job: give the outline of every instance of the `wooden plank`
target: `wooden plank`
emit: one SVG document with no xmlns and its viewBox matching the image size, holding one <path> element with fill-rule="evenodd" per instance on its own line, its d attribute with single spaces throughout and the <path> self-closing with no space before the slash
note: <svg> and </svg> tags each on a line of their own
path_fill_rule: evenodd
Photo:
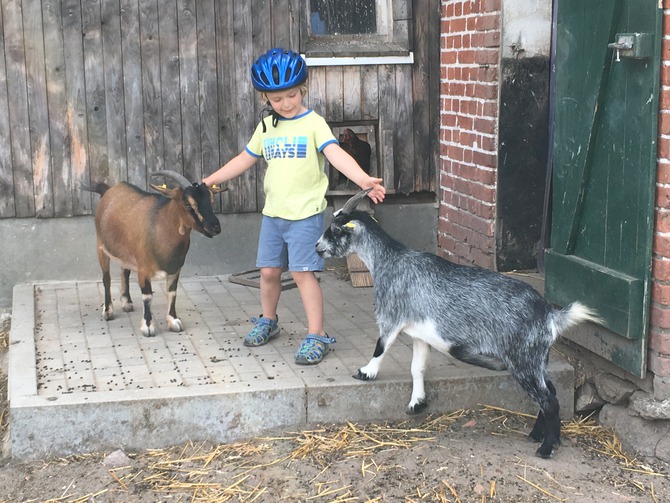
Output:
<svg viewBox="0 0 670 503">
<path fill-rule="evenodd" d="M 0 192 L 3 196 L 0 199 L 0 218 L 6 218 L 15 216 L 14 203 L 14 190 L 12 164 L 11 139 L 11 123 L 10 125 L 8 90 L 7 76 L 5 72 L 0 72 L 0 138 L 4 139 L 0 144 Z M 3 36 L 0 36 L 0 68 L 7 68 L 5 57 L 5 41 Z M 3 26 L 3 9 L 0 7 L 0 26 Z"/>
<path fill-rule="evenodd" d="M 428 76 L 432 83 L 429 87 L 429 122 L 427 135 L 430 139 L 430 153 L 429 164 L 425 167 L 429 171 L 424 178 L 430 185 L 425 189 L 437 193 L 439 185 L 438 180 L 440 168 L 440 135 L 435 133 L 440 130 L 441 92 L 439 79 L 433 78 L 441 73 L 441 44 L 440 40 L 441 28 L 441 19 L 439 15 L 432 15 L 428 14 L 429 33 L 425 40 L 427 46 Z M 434 12 L 439 14 L 440 6 L 439 2 L 429 2 L 432 6 Z"/>
<path fill-rule="evenodd" d="M 160 59 L 160 91 L 162 100 L 163 128 L 163 146 L 165 169 L 181 172 L 183 165 L 183 149 L 180 86 L 180 62 L 178 32 L 178 12 L 176 0 L 158 0 Z"/>
<path fill-rule="evenodd" d="M 379 93 L 379 120 L 381 160 L 381 171 L 385 186 L 388 191 L 394 191 L 396 187 L 395 164 L 395 159 L 394 132 L 396 125 L 395 72 L 392 65 L 378 65 L 378 71 Z"/>
<path fill-rule="evenodd" d="M 351 272 L 350 277 L 351 283 L 354 288 L 371 287 L 373 286 L 373 280 L 371 274 L 368 272 Z"/>
<path fill-rule="evenodd" d="M 301 0 L 272 0 L 272 6 L 273 46 L 289 49 L 299 52 L 300 34 L 299 20 L 301 5 Z"/>
<path fill-rule="evenodd" d="M 145 163 L 149 170 L 160 170 L 165 169 L 165 160 L 163 150 L 163 126 L 161 84 L 160 76 L 161 72 L 159 61 L 159 27 L 158 0 L 139 0 L 140 24 L 141 65 L 142 79 L 142 97 L 144 124 Z M 146 187 L 146 172 L 145 180 L 142 186 Z"/>
<path fill-rule="evenodd" d="M 644 286 L 643 279 L 631 276 L 573 255 L 562 255 L 549 249 L 545 257 L 547 270 L 552 274 L 552 281 L 545 283 L 545 295 L 547 299 L 561 306 L 565 306 L 577 299 L 596 311 L 604 321 L 604 326 L 628 339 L 639 339 L 645 334 L 639 329 L 642 315 L 639 306 L 643 306 Z"/>
<path fill-rule="evenodd" d="M 379 117 L 379 90 L 378 71 L 376 65 L 367 65 L 361 67 L 361 102 L 360 106 L 361 110 L 361 119 L 366 120 L 377 120 Z"/>
<path fill-rule="evenodd" d="M 64 70 L 65 64 L 62 23 L 62 6 L 60 0 L 43 0 L 42 5 L 44 39 L 46 86 L 49 122 L 50 152 L 51 163 L 54 216 L 61 217 L 68 217 L 73 215 L 72 199 L 73 191 L 71 176 L 70 153 L 67 128 L 67 124 L 64 119 L 67 113 L 67 101 Z"/>
<path fill-rule="evenodd" d="M 119 8 L 119 0 L 101 0 L 101 15 L 102 27 L 101 31 L 103 52 L 104 74 L 107 129 L 107 147 L 110 182 L 116 183 L 122 180 L 127 180 L 126 133 L 123 86 L 123 68 L 122 53 L 118 48 L 122 46 L 121 39 Z"/>
<path fill-rule="evenodd" d="M 362 99 L 362 78 L 360 66 L 349 66 L 343 68 L 343 121 L 351 121 L 360 120 L 362 115 L 361 107 Z"/>
<path fill-rule="evenodd" d="M 200 142 L 200 111 L 198 87 L 198 65 L 196 13 L 196 0 L 177 0 L 178 22 L 179 68 L 182 129 L 183 173 L 186 178 L 192 181 L 202 179 L 201 151 Z"/>
<path fill-rule="evenodd" d="M 426 190 L 430 189 L 431 173 L 433 177 L 435 172 L 430 169 L 431 151 L 431 132 L 436 130 L 429 128 L 431 115 L 430 102 L 430 63 L 428 51 L 428 38 L 432 33 L 429 28 L 430 26 L 431 2 L 418 3 L 414 11 L 415 16 L 414 23 L 414 63 L 412 67 L 413 131 L 412 140 L 414 148 L 414 160 L 413 165 L 417 167 L 414 171 L 413 190 Z"/>
<path fill-rule="evenodd" d="M 248 112 L 254 109 L 255 92 L 251 84 L 249 74 L 250 68 L 256 56 L 253 53 L 252 13 L 251 2 L 235 3 L 234 22 L 234 65 L 231 69 L 236 77 L 236 99 L 238 106 L 238 115 L 236 119 L 238 123 L 237 139 L 239 152 L 245 147 L 253 132 L 257 122 L 254 116 Z M 257 178 L 257 168 L 253 167 L 229 183 L 231 188 L 229 192 L 233 210 L 237 212 L 253 212 L 261 209 L 257 204 L 256 196 Z"/>
<path fill-rule="evenodd" d="M 67 133 L 67 149 L 70 160 L 72 200 L 72 209 L 74 214 L 79 215 L 91 214 L 93 205 L 91 193 L 80 187 L 89 185 L 89 167 L 88 134 L 87 127 L 84 52 L 82 33 L 82 19 L 81 4 L 79 0 L 62 0 L 62 16 L 65 86 L 66 111 L 63 117 Z"/>
<path fill-rule="evenodd" d="M 309 68 L 308 89 L 307 101 L 309 108 L 315 111 L 320 115 L 325 116 L 326 106 L 326 71 L 325 67 L 315 67 L 313 68 Z"/>
<path fill-rule="evenodd" d="M 199 105 L 201 157 L 200 162 L 201 167 L 199 179 L 204 177 L 220 166 L 220 158 L 218 138 L 218 118 L 217 71 L 216 37 L 211 35 L 216 33 L 215 5 L 214 0 L 201 0 L 196 3 L 198 57 Z"/>
<path fill-rule="evenodd" d="M 343 71 L 341 67 L 326 67 L 326 102 L 325 117 L 328 122 L 341 122 L 343 119 L 343 96 L 344 92 L 343 85 Z"/>
<path fill-rule="evenodd" d="M 279 12 L 282 7 L 285 8 L 285 5 L 273 5 L 276 3 L 269 0 L 257 0 L 253 2 L 252 11 L 252 24 L 253 42 L 252 54 L 254 60 L 273 47 L 281 45 L 272 41 L 272 32 L 278 33 L 282 31 L 287 31 L 285 26 L 282 27 L 281 23 L 286 23 L 288 18 Z M 263 159 L 259 159 L 254 168 L 256 172 L 256 194 L 257 206 L 259 210 L 263 208 L 265 203 L 264 181 L 267 168 L 267 162 Z M 260 98 L 260 93 L 253 91 L 253 107 L 254 127 L 258 124 L 260 112 L 265 105 Z M 271 24 L 270 29 L 268 29 L 268 20 L 271 20 Z M 249 77 L 249 69 L 245 75 Z M 275 17 L 275 12 L 278 17 Z"/>
<path fill-rule="evenodd" d="M 394 132 L 395 168 L 396 191 L 407 194 L 414 190 L 414 173 L 415 163 L 414 158 L 415 152 L 413 138 L 412 91 L 412 68 L 408 65 L 399 65 L 395 67 L 396 77 L 395 95 L 396 107 L 396 112 Z"/>
<path fill-rule="evenodd" d="M 239 153 L 237 142 L 237 133 L 238 127 L 236 117 L 238 110 L 238 103 L 235 97 L 235 89 L 236 79 L 234 61 L 235 63 L 234 29 L 233 23 L 234 15 L 234 10 L 232 2 L 216 2 L 216 33 L 217 55 L 218 107 L 218 115 L 219 129 L 218 133 L 220 158 L 218 164 L 222 165 Z M 231 189 L 218 196 L 215 205 L 215 209 L 219 209 L 219 203 L 223 213 L 230 213 L 234 211 L 232 201 Z M 212 166 L 207 173 L 214 171 L 221 166 Z M 227 183 L 229 187 L 234 190 L 232 183 Z"/>
<path fill-rule="evenodd" d="M 30 35 L 25 38 L 26 77 L 28 93 L 28 108 L 30 119 L 31 158 L 34 195 L 35 199 L 35 216 L 45 218 L 54 216 L 54 203 L 51 179 L 51 166 L 48 105 L 46 86 L 45 60 L 41 2 L 24 2 L 23 21 L 24 30 Z"/>
<path fill-rule="evenodd" d="M 325 118 L 326 102 L 326 71 L 325 67 L 314 67 L 309 69 L 308 84 L 308 93 L 306 98 L 307 108 L 311 109 Z M 336 186 L 332 181 L 334 175 L 331 170 L 328 160 L 325 158 L 324 171 L 329 174 L 329 185 Z"/>
<path fill-rule="evenodd" d="M 120 10 L 121 42 L 123 54 L 123 83 L 125 118 L 125 137 L 127 152 L 126 180 L 141 187 L 146 187 L 147 171 L 153 171 L 155 167 L 146 164 L 145 153 L 145 145 L 142 80 L 142 61 L 140 23 L 140 13 L 138 0 L 120 0 Z"/>
<path fill-rule="evenodd" d="M 100 58 L 103 52 L 102 43 L 100 8 L 100 0 L 83 0 L 81 4 L 82 8 L 82 21 L 84 57 L 85 87 L 88 136 L 89 168 L 92 179 L 99 181 L 106 181 L 114 180 L 109 171 L 107 149 L 107 130 L 104 70 L 102 62 Z"/>
<path fill-rule="evenodd" d="M 290 28 L 292 24 L 292 14 L 289 9 L 289 0 L 271 0 L 271 19 L 272 26 L 271 47 L 279 47 L 287 49 L 295 50 L 298 48 L 291 46 L 290 33 Z M 258 35 L 263 33 L 254 28 L 254 33 Z M 270 49 L 268 45 L 265 50 Z M 263 21 L 267 24 L 267 21 Z"/>
<path fill-rule="evenodd" d="M 381 174 L 380 176 L 383 180 L 383 184 L 387 191 L 387 193 L 395 193 L 394 176 L 394 133 L 392 129 L 384 129 L 380 131 L 380 136 L 382 145 L 381 166 Z"/>
</svg>

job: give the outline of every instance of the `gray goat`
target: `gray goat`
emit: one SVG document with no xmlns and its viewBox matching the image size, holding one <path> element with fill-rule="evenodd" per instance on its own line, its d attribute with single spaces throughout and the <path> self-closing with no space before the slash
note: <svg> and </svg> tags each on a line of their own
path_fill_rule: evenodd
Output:
<svg viewBox="0 0 670 503">
<path fill-rule="evenodd" d="M 486 269 L 455 264 L 435 255 L 409 249 L 393 239 L 379 227 L 367 213 L 355 211 L 357 203 L 368 193 L 362 190 L 348 201 L 316 244 L 316 250 L 323 257 L 343 257 L 352 253 L 357 253 L 370 271 L 374 280 L 375 312 L 380 333 L 372 359 L 354 377 L 361 380 L 375 380 L 385 353 L 402 330 L 413 338 L 413 357 L 411 365 L 413 389 L 407 412 L 416 414 L 425 408 L 424 371 L 431 346 L 464 362 L 494 370 L 508 370 L 533 400 L 539 404 L 540 411 L 529 438 L 542 443 L 535 453 L 540 457 L 550 458 L 560 443 L 560 427 L 559 406 L 555 388 L 547 376 L 546 367 L 550 347 L 559 335 L 568 328 L 583 321 L 601 322 L 595 313 L 585 306 L 576 302 L 563 309 L 555 309 L 532 287 L 523 282 Z"/>
<path fill-rule="evenodd" d="M 122 267 L 121 284 L 121 298 L 123 311 L 128 312 L 134 310 L 129 291 L 129 277 L 131 269 L 136 271 L 142 294 L 144 310 L 140 332 L 145 336 L 156 335 L 150 307 L 153 296 L 151 279 L 156 276 L 165 277 L 168 301 L 167 325 L 170 331 L 179 332 L 183 330 L 183 325 L 176 312 L 176 293 L 180 272 L 190 245 L 190 231 L 195 230 L 210 238 L 221 233 L 220 224 L 212 209 L 213 194 L 227 189 L 209 188 L 204 184 L 191 183 L 180 174 L 170 171 L 158 171 L 151 174 L 152 177 L 161 177 L 176 183 L 176 187 L 150 185 L 161 194 L 149 193 L 129 183 L 121 182 L 111 187 L 104 183 L 93 182 L 88 190 L 99 193 L 102 197 L 96 211 L 95 219 L 98 257 L 102 272 L 105 299 L 103 309 L 105 320 L 114 319 L 114 314 L 110 291 L 110 258 L 118 262 Z"/>
</svg>

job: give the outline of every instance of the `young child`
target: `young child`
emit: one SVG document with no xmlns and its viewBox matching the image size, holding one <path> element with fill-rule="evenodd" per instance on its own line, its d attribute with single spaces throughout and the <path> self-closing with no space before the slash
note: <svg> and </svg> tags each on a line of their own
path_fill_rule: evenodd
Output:
<svg viewBox="0 0 670 503">
<path fill-rule="evenodd" d="M 254 88 L 261 93 L 261 99 L 269 105 L 263 110 L 271 115 L 262 119 L 244 150 L 218 170 L 202 181 L 209 186 L 226 182 L 252 167 L 259 158 L 264 157 L 268 165 L 264 183 L 266 197 L 259 239 L 256 266 L 260 268 L 260 295 L 262 314 L 250 321 L 256 324 L 243 341 L 246 346 L 262 346 L 279 333 L 277 309 L 281 291 L 281 274 L 287 266 L 298 287 L 307 317 L 308 334 L 295 355 L 297 364 L 316 364 L 322 360 L 334 339 L 327 336 L 324 329 L 322 292 L 314 271 L 323 271 L 324 261 L 315 251 L 315 244 L 323 230 L 323 213 L 327 205 L 325 195 L 328 185 L 328 178 L 324 170 L 324 155 L 330 164 L 363 189 L 372 188 L 369 197 L 376 203 L 383 201 L 385 194 L 382 179 L 369 176 L 339 145 L 325 120 L 315 112 L 306 108 L 302 102 L 307 90 L 306 81 L 308 73 L 306 63 L 300 55 L 290 50 L 274 48 L 259 57 L 251 68 L 251 77 Z"/>
</svg>

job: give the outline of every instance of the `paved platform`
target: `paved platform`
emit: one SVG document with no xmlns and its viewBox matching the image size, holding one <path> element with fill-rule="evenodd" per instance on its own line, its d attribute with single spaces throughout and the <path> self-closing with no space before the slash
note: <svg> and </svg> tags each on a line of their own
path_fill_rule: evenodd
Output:
<svg viewBox="0 0 670 503">
<path fill-rule="evenodd" d="M 136 312 L 124 313 L 115 301 L 116 320 L 102 320 L 103 289 L 100 281 L 54 282 L 17 285 L 14 290 L 10 347 L 8 357 L 11 449 L 13 457 L 25 459 L 120 449 L 133 450 L 164 447 L 187 441 L 231 442 L 283 429 L 288 430 L 324 423 L 403 420 L 411 392 L 411 338 L 402 335 L 389 351 L 376 381 L 362 382 L 351 378 L 358 368 L 370 361 L 378 334 L 374 318 L 372 288 L 354 288 L 338 271 L 326 271 L 319 276 L 324 294 L 327 332 L 338 340 L 322 363 L 315 366 L 297 366 L 292 358 L 307 332 L 298 289 L 283 291 L 279 309 L 281 333 L 263 348 L 246 348 L 241 340 L 252 327 L 249 319 L 259 315 L 259 289 L 229 282 L 227 276 L 181 278 L 176 307 L 186 329 L 181 334 L 167 331 L 165 321 L 166 302 L 163 282 L 155 281 L 153 309 L 158 334 L 150 339 L 140 334 L 141 304 L 138 288 L 132 284 L 131 295 L 135 294 Z M 494 372 L 467 365 L 434 351 L 425 374 L 430 413 L 440 413 L 487 404 L 535 413 L 536 407 L 506 372 Z M 549 372 L 558 390 L 564 419 L 573 415 L 573 368 L 552 356 Z M 119 285 L 115 282 L 112 293 L 118 297 Z"/>
</svg>

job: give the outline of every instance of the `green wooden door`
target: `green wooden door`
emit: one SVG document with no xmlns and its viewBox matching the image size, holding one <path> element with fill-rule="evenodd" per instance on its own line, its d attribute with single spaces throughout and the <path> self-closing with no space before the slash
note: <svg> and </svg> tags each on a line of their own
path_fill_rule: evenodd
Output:
<svg viewBox="0 0 670 503">
<path fill-rule="evenodd" d="M 598 329 L 580 333 L 578 342 L 635 375 L 642 376 L 646 370 L 646 348 L 648 331 L 654 204 L 661 18 L 658 0 L 558 0 L 556 9 L 555 114 L 552 165 L 553 175 L 551 246 L 545 257 L 545 293 L 549 300 L 563 306 L 576 299 L 597 310 L 607 330 Z"/>
</svg>

